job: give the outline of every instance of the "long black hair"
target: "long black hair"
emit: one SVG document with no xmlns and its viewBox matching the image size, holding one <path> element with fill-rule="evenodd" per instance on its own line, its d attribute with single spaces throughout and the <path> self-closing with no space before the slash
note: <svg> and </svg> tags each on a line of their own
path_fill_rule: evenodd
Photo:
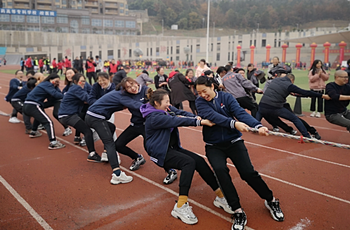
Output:
<svg viewBox="0 0 350 230">
<path fill-rule="evenodd" d="M 50 75 L 46 77 L 43 81 L 49 81 L 53 79 L 60 78 L 57 73 L 51 73 Z"/>
<path fill-rule="evenodd" d="M 320 61 L 321 63 L 321 68 L 322 72 L 326 73 L 324 69 L 323 68 L 323 64 L 321 60 L 317 59 L 316 61 L 315 59 L 310 69 L 310 72 L 312 69 L 312 75 L 315 75 L 316 73 L 317 68 L 316 66 Z"/>
</svg>

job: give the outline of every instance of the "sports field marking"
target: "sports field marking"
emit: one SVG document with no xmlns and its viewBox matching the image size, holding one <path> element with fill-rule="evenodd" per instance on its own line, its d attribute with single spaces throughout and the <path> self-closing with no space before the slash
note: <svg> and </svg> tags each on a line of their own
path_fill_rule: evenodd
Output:
<svg viewBox="0 0 350 230">
<path fill-rule="evenodd" d="M 318 161 L 335 165 L 347 168 L 350 168 L 350 165 L 347 165 L 330 161 L 317 158 L 300 154 L 292 152 L 285 150 L 272 147 L 264 145 L 254 143 L 247 141 L 243 141 L 246 143 L 252 145 L 269 149 L 277 151 L 286 153 L 297 156 L 314 160 Z M 198 130 L 186 127 L 181 127 L 183 128 L 198 132 L 203 132 L 200 130 Z"/>
<path fill-rule="evenodd" d="M 53 230 L 49 224 L 30 206 L 12 187 L 10 184 L 8 184 L 6 180 L 0 175 L 0 181 L 4 186 L 15 198 L 30 214 L 45 230 Z"/>
</svg>

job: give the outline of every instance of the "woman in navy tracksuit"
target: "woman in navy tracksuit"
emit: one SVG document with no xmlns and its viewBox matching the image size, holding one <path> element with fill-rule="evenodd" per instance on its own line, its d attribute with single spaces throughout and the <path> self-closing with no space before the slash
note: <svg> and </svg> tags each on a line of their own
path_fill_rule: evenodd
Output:
<svg viewBox="0 0 350 230">
<path fill-rule="evenodd" d="M 60 82 L 59 76 L 55 73 L 48 76 L 44 81 L 39 84 L 28 94 L 23 107 L 23 112 L 28 116 L 34 117 L 34 121 L 32 130 L 29 137 L 37 137 L 41 136 L 41 133 L 37 131 L 38 125 L 41 124 L 44 126 L 48 136 L 50 142 L 49 149 L 58 149 L 66 146 L 56 140 L 54 129 L 54 125 L 52 121 L 49 117 L 45 112 L 43 108 L 44 106 L 44 100 L 50 97 L 55 100 L 59 100 L 63 98 L 63 95 L 58 87 Z"/>
<path fill-rule="evenodd" d="M 88 99 L 88 93 L 84 89 L 86 81 L 84 75 L 78 73 L 73 76 L 72 80 L 72 84 L 67 92 L 65 93 L 59 109 L 59 113 L 58 114 L 60 122 L 65 125 L 74 127 L 80 134 L 81 131 L 84 135 L 89 153 L 89 155 L 87 160 L 91 162 L 100 162 L 101 158 L 95 151 L 94 143 L 91 129 L 89 128 L 79 115 L 84 105 Z"/>
<path fill-rule="evenodd" d="M 16 93 L 22 88 L 23 84 L 22 80 L 23 76 L 23 72 L 21 70 L 17 70 L 15 73 L 15 78 L 11 79 L 9 85 L 9 91 L 5 98 L 5 100 L 10 103 L 11 103 L 11 100 L 14 94 Z M 18 111 L 14 108 L 11 114 L 11 116 L 9 120 L 10 123 L 20 123 L 20 122 L 17 117 L 17 113 Z"/>
<path fill-rule="evenodd" d="M 14 94 L 11 100 L 11 104 L 15 110 L 22 114 L 23 115 L 23 119 L 26 129 L 25 133 L 28 134 L 30 133 L 32 129 L 32 125 L 29 117 L 23 113 L 23 104 L 26 98 L 28 93 L 36 86 L 37 80 L 37 79 L 33 77 L 29 77 L 31 78 L 28 78 L 27 82 L 18 92 Z"/>
<path fill-rule="evenodd" d="M 179 133 L 177 127 L 184 126 L 215 125 L 208 120 L 201 120 L 201 118 L 185 111 L 179 110 L 170 105 L 170 100 L 167 90 L 159 89 L 153 92 L 151 90 L 148 95 L 149 103 L 142 105 L 140 110 L 144 118 L 146 118 L 145 126 L 146 136 L 146 149 L 152 161 L 162 168 L 173 168 L 181 170 L 179 186 L 179 196 L 178 201 L 175 205 L 171 213 L 175 218 L 179 218 L 185 223 L 190 224 L 194 224 L 198 222 L 197 217 L 193 214 L 192 210 L 187 201 L 189 190 L 191 186 L 192 179 L 195 171 L 197 171 L 206 183 L 214 190 L 218 197 L 214 200 L 214 205 L 228 210 L 229 209 L 226 201 L 217 182 L 213 172 L 202 157 L 194 153 L 184 149 L 180 146 Z"/>
<path fill-rule="evenodd" d="M 242 179 L 246 181 L 258 194 L 263 199 L 265 199 L 265 205 L 270 211 L 273 218 L 278 221 L 283 221 L 284 217 L 279 205 L 279 201 L 275 199 L 272 192 L 251 164 L 247 150 L 241 137 L 241 131 L 247 131 L 248 125 L 257 129 L 261 135 L 267 135 L 267 128 L 262 126 L 261 124 L 241 108 L 235 98 L 230 94 L 221 91 L 216 92 L 212 83 L 207 77 L 203 76 L 198 78 L 195 84 L 199 97 L 196 101 L 199 116 L 212 121 L 217 125 L 210 127 L 203 127 L 203 138 L 206 144 L 206 155 L 216 175 L 227 200 L 234 213 L 235 220 L 232 226 L 232 230 L 243 229 L 247 220 L 244 212 L 241 208 L 237 192 L 232 182 L 226 160 L 230 158 L 236 168 Z M 235 118 L 240 120 L 236 122 Z"/>
<path fill-rule="evenodd" d="M 119 163 L 117 157 L 113 134 L 116 128 L 114 124 L 108 121 L 113 113 L 125 109 L 123 107 L 134 108 L 134 101 L 127 98 L 123 98 L 120 91 L 114 90 L 106 94 L 96 101 L 89 108 L 85 117 L 85 121 L 89 127 L 94 129 L 97 133 L 102 141 L 105 149 L 107 153 L 108 159 L 113 171 L 111 182 L 112 184 L 127 183 L 131 182 L 133 178 L 130 176 L 126 176 L 126 174 L 120 170 Z"/>
<path fill-rule="evenodd" d="M 72 80 L 73 76 L 79 72 L 75 69 L 69 68 L 67 68 L 65 74 L 65 86 L 62 91 L 63 94 L 66 94 L 72 85 L 74 84 Z M 75 145 L 76 144 L 81 144 L 79 145 L 84 146 L 86 145 L 85 141 L 81 139 L 80 134 L 82 133 L 78 130 L 80 129 L 76 129 L 74 140 Z M 85 103 L 82 108 L 80 113 L 78 114 L 81 119 L 84 120 L 85 118 L 86 112 L 89 106 L 88 103 Z M 86 82 L 85 83 L 83 90 L 89 94 L 91 90 L 91 85 Z M 72 132 L 71 130 L 68 126 L 64 125 L 65 129 L 63 136 L 67 136 L 71 134 Z M 60 104 L 58 104 L 57 106 L 58 110 L 60 108 Z"/>
<path fill-rule="evenodd" d="M 88 103 L 90 107 L 95 101 L 96 101 L 104 95 L 114 90 L 115 90 L 115 83 L 111 82 L 109 77 L 107 73 L 105 72 L 99 72 L 97 78 L 98 80 L 93 85 L 88 97 Z M 105 149 L 104 151 L 101 155 L 101 161 L 108 162 L 108 159 L 107 154 Z M 114 114 L 112 114 L 111 119 L 110 117 L 109 122 L 114 123 Z M 116 140 L 117 138 L 115 131 L 113 134 L 113 139 Z M 97 136 L 93 138 L 97 140 L 98 140 L 98 135 L 96 135 Z M 93 135 L 95 136 L 95 135 L 96 133 L 97 132 L 93 131 Z M 119 154 L 118 156 L 118 161 L 119 159 Z"/>
</svg>

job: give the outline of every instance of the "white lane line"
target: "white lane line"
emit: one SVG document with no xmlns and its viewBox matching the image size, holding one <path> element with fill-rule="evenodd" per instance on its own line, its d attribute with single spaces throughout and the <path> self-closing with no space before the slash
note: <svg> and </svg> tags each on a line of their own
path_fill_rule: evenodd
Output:
<svg viewBox="0 0 350 230">
<path fill-rule="evenodd" d="M 330 161 L 317 158 L 300 154 L 292 152 L 285 150 L 272 147 L 264 145 L 254 143 L 247 141 L 244 142 L 251 145 L 252 145 L 269 149 L 285 153 L 297 156 L 314 160 L 322 162 L 339 166 L 347 168 L 350 168 L 350 165 L 347 165 Z M 188 129 L 194 131 L 202 133 L 202 131 L 186 127 L 180 127 L 183 128 Z"/>
<path fill-rule="evenodd" d="M 36 212 L 12 187 L 10 184 L 8 184 L 6 180 L 0 175 L 0 181 L 4 186 L 15 198 L 31 215 L 45 230 L 52 230 L 53 228 Z"/>
</svg>

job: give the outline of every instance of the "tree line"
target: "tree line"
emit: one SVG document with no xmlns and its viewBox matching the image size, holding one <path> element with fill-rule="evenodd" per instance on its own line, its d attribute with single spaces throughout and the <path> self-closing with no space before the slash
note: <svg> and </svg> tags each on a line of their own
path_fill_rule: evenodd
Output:
<svg viewBox="0 0 350 230">
<path fill-rule="evenodd" d="M 219 27 L 236 29 L 255 28 L 277 29 L 286 26 L 291 26 L 297 29 L 299 25 L 319 20 L 350 20 L 350 1 L 346 0 L 320 0 L 316 1 L 308 0 L 221 0 L 211 1 L 210 17 L 211 25 L 215 22 L 215 25 Z M 143 10 L 147 9 L 149 16 L 155 16 L 160 22 L 163 20 L 164 26 L 169 27 L 174 24 L 178 25 L 180 29 L 196 29 L 206 27 L 207 9 L 208 0 L 128 0 L 129 10 Z"/>
</svg>

